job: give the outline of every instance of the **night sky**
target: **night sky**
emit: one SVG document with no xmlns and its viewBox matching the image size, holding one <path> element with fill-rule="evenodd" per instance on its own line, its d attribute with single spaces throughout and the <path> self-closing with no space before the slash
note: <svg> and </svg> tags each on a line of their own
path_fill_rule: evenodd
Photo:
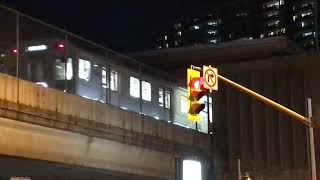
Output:
<svg viewBox="0 0 320 180">
<path fill-rule="evenodd" d="M 77 1 L 45 0 L 0 0 L 1 3 L 19 10 L 27 14 L 74 33 L 115 50 L 122 52 L 139 51 L 152 48 L 151 43 L 157 33 L 161 32 L 174 22 L 181 18 L 195 16 L 199 14 L 205 14 L 215 8 L 225 0 L 135 0 L 99 0 L 94 1 L 82 0 Z"/>
</svg>

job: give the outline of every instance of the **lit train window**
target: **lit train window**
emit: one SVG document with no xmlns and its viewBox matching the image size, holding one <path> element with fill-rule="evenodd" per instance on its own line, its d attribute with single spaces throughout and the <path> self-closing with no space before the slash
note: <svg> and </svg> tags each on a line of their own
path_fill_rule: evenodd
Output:
<svg viewBox="0 0 320 180">
<path fill-rule="evenodd" d="M 147 101 L 151 101 L 151 95 L 152 97 L 151 93 L 152 95 L 151 90 L 151 84 L 149 82 L 143 81 L 142 82 L 142 99 Z"/>
<path fill-rule="evenodd" d="M 68 58 L 66 63 L 64 62 L 60 59 L 56 59 L 55 66 L 55 79 L 58 80 L 63 80 L 68 79 L 66 80 L 71 80 L 73 76 L 72 59 L 73 58 Z"/>
<path fill-rule="evenodd" d="M 134 97 L 139 98 L 140 96 L 140 80 L 137 78 L 130 76 L 130 95 Z"/>
<path fill-rule="evenodd" d="M 170 95 L 170 91 L 165 91 L 165 107 L 168 109 L 170 109 L 170 105 L 171 107 L 170 102 L 170 97 L 171 99 Z"/>
<path fill-rule="evenodd" d="M 80 79 L 83 79 L 87 81 L 90 81 L 91 75 L 91 62 L 86 60 L 80 59 L 79 60 L 79 70 L 78 75 Z"/>
<path fill-rule="evenodd" d="M 113 70 L 111 70 L 110 75 L 110 89 L 114 91 L 118 91 L 118 72 L 117 72 Z"/>
<path fill-rule="evenodd" d="M 180 98 L 180 112 L 183 113 L 188 113 L 188 101 L 186 97 L 182 96 Z"/>
<path fill-rule="evenodd" d="M 164 93 L 162 88 L 159 88 L 159 106 L 162 107 L 163 107 L 164 104 L 163 99 L 163 93 Z"/>
<path fill-rule="evenodd" d="M 213 111 L 212 106 L 212 97 L 209 97 L 209 118 L 210 122 L 213 122 L 213 114 L 212 109 Z M 206 105 L 203 111 L 203 112 L 208 113 L 208 108 L 207 104 L 208 100 L 207 96 L 204 96 L 204 102 Z"/>
<path fill-rule="evenodd" d="M 107 72 L 104 67 L 102 70 L 102 87 L 104 88 L 108 88 L 107 79 Z"/>
</svg>

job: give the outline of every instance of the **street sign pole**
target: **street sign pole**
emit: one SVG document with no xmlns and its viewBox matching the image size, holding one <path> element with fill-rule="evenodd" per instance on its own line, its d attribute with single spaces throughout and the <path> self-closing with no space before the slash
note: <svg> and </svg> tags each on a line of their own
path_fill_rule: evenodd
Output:
<svg viewBox="0 0 320 180">
<path fill-rule="evenodd" d="M 309 126 L 309 143 L 310 149 L 311 171 L 311 179 L 313 180 L 317 180 L 316 177 L 316 168 L 315 151 L 314 138 L 314 134 L 313 127 L 312 123 Z M 309 97 L 307 100 L 307 116 L 311 121 L 312 122 L 312 101 Z"/>
<path fill-rule="evenodd" d="M 238 176 L 238 180 L 241 180 L 242 177 L 241 172 L 241 160 L 239 159 L 237 159 L 237 168 L 238 172 L 237 170 L 238 175 L 236 176 Z"/>
</svg>

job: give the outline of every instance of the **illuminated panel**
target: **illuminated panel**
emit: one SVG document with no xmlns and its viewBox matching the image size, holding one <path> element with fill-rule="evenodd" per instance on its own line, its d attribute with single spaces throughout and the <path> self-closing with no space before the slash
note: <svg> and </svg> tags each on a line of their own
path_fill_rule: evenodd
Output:
<svg viewBox="0 0 320 180">
<path fill-rule="evenodd" d="M 201 171 L 201 163 L 197 161 L 189 160 L 184 160 L 183 163 L 183 180 L 202 180 Z"/>
<path fill-rule="evenodd" d="M 27 47 L 27 50 L 28 52 L 39 51 L 47 50 L 47 46 L 45 45 L 38 45 L 36 46 L 31 46 Z"/>
</svg>

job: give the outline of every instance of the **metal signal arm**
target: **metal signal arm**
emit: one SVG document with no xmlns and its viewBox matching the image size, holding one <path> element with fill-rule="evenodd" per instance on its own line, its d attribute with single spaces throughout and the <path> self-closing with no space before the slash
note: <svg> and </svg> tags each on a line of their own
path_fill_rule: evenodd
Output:
<svg viewBox="0 0 320 180">
<path fill-rule="evenodd" d="M 282 112 L 288 115 L 302 123 L 309 126 L 310 124 L 311 126 L 311 119 L 303 116 L 296 112 L 276 102 L 257 93 L 247 88 L 224 77 L 220 75 L 218 75 L 219 80 L 226 83 L 226 84 L 230 85 L 235 88 L 261 101 L 277 110 Z"/>
</svg>

